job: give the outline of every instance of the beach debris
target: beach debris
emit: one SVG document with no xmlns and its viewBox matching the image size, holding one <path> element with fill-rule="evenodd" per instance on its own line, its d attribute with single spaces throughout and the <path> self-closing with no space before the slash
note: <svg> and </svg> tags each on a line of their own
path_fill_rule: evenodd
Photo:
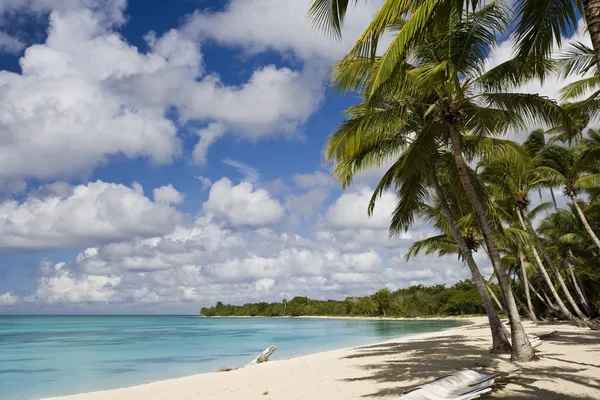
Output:
<svg viewBox="0 0 600 400">
<path fill-rule="evenodd" d="M 267 362 L 269 358 L 272 354 L 277 348 L 277 346 L 270 346 L 262 352 L 251 362 L 247 365 L 253 365 L 262 363 Z"/>
<path fill-rule="evenodd" d="M 218 372 L 225 372 L 232 371 L 238 368 L 233 368 L 223 367 L 218 370 Z"/>
</svg>

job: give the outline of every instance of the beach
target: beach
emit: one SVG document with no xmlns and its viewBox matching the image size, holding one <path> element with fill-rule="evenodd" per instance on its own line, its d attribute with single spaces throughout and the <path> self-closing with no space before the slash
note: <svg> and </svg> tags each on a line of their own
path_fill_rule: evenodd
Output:
<svg viewBox="0 0 600 400">
<path fill-rule="evenodd" d="M 214 372 L 167 380 L 132 387 L 52 398 L 56 400 L 135 400 L 278 399 L 284 400 L 315 399 L 342 400 L 353 399 L 393 399 L 409 388 L 461 368 L 484 369 L 488 371 L 507 370 L 514 366 L 507 356 L 493 356 L 488 352 L 491 342 L 486 317 L 476 317 L 467 319 L 473 324 L 438 332 L 421 334 L 364 346 L 323 352 L 284 360 L 279 360 L 226 372 Z M 541 334 L 556 330 L 557 334 L 549 338 L 537 349 L 538 359 L 519 365 L 523 368 L 501 383 L 487 398 L 522 399 L 600 399 L 600 332 L 580 328 L 567 324 L 534 325 L 525 321 L 526 332 Z"/>
</svg>

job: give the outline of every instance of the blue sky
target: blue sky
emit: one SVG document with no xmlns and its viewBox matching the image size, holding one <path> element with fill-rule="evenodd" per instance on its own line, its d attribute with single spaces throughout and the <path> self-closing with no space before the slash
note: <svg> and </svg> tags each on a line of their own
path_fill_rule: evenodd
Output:
<svg viewBox="0 0 600 400">
<path fill-rule="evenodd" d="M 412 241 L 435 233 L 419 221 L 404 237 L 387 240 L 387 221 L 395 199 L 390 193 L 383 197 L 373 218 L 367 219 L 366 206 L 371 188 L 384 169 L 363 172 L 349 191 L 340 191 L 321 155 L 326 137 L 343 118 L 343 111 L 357 100 L 327 87 L 329 65 L 344 54 L 381 2 L 360 3 L 349 15 L 342 42 L 330 41 L 305 22 L 309 0 L 158 1 L 126 0 L 8 0 L 0 7 L 0 194 L 0 313 L 195 313 L 201 306 L 217 302 L 269 301 L 299 295 L 328 299 L 367 294 L 385 286 L 395 288 L 417 283 L 451 283 L 469 275 L 454 257 L 438 259 L 426 256 L 406 262 L 403 256 Z M 559 82 L 528 85 L 522 89 L 554 96 Z M 489 56 L 491 65 L 503 61 L 511 52 L 507 42 Z M 484 271 L 490 270 L 481 258 Z"/>
</svg>

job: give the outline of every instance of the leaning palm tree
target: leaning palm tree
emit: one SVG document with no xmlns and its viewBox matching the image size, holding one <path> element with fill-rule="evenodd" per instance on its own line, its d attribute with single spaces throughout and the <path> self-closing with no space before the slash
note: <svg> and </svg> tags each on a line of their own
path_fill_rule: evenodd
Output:
<svg viewBox="0 0 600 400">
<path fill-rule="evenodd" d="M 428 187 L 436 194 L 441 210 L 439 216 L 444 219 L 448 234 L 453 236 L 454 243 L 466 265 L 468 266 L 487 313 L 493 340 L 492 351 L 497 353 L 510 351 L 511 347 L 503 327 L 486 290 L 486 283 L 474 260 L 468 236 L 463 236 L 450 209 L 447 198 L 453 199 L 454 195 L 446 191 L 451 187 L 459 191 L 460 184 L 456 178 L 453 185 L 440 184 L 438 166 L 443 170 L 449 166 L 456 170 L 448 153 L 443 155 L 436 152 L 437 143 L 429 141 L 424 145 L 420 139 L 441 127 L 422 117 L 426 110 L 421 104 L 427 104 L 426 93 L 419 101 L 414 98 L 409 99 L 412 112 L 408 121 L 395 119 L 397 112 L 408 104 L 406 99 L 382 97 L 381 106 L 374 108 L 360 104 L 348 110 L 349 116 L 330 137 L 327 146 L 328 159 L 336 165 L 335 172 L 344 186 L 350 184 L 356 172 L 366 168 L 380 165 L 381 161 L 390 158 L 398 158 L 393 167 L 385 174 L 373 196 L 371 206 L 374 206 L 379 192 L 393 185 L 397 188 L 399 201 L 390 223 L 390 233 L 395 234 L 410 227 L 416 214 L 424 207 L 424 201 L 429 195 Z M 491 140 L 470 140 L 480 148 L 503 148 L 503 141 Z M 429 168 L 418 168 L 417 165 L 427 163 L 427 154 L 433 154 L 435 162 L 429 164 Z"/>
<path fill-rule="evenodd" d="M 446 15 L 446 26 L 420 41 L 412 43 L 411 51 L 399 67 L 394 70 L 385 84 L 376 85 L 383 58 L 373 61 L 360 57 L 348 57 L 338 64 L 335 73 L 335 84 L 344 89 L 359 89 L 365 96 L 363 107 L 383 110 L 379 115 L 381 124 L 399 124 L 410 119 L 415 110 L 410 106 L 417 103 L 426 110 L 423 116 L 431 123 L 418 138 L 422 168 L 427 169 L 432 155 L 442 144 L 451 148 L 460 183 L 473 209 L 500 285 L 511 323 L 513 344 L 513 359 L 529 359 L 533 354 L 520 321 L 516 304 L 502 264 L 492 223 L 486 213 L 486 209 L 473 182 L 465 157 L 469 155 L 463 149 L 465 135 L 482 137 L 501 133 L 512 127 L 522 127 L 527 120 L 538 119 L 552 125 L 564 124 L 569 121 L 569 115 L 554 102 L 541 96 L 525 93 L 508 93 L 502 90 L 506 77 L 506 69 L 502 67 L 486 71 L 486 57 L 496 42 L 496 34 L 506 26 L 507 20 L 504 5 L 494 1 L 475 13 Z M 354 141 L 346 148 L 336 148 L 334 139 L 330 147 L 334 149 L 329 155 L 333 162 L 344 162 L 345 154 L 353 151 Z M 395 97 L 416 100 L 389 104 L 382 101 L 382 93 L 393 93 Z M 407 23 L 397 20 L 393 28 L 402 30 Z M 343 170 L 353 172 L 354 165 L 344 165 Z M 412 190 L 419 191 L 423 189 L 416 185 Z"/>
<path fill-rule="evenodd" d="M 541 160 L 539 168 L 543 169 L 545 174 L 553 179 L 556 185 L 562 185 L 564 194 L 568 196 L 572 203 L 588 234 L 599 250 L 600 248 L 600 240 L 597 235 L 593 230 L 578 202 L 577 197 L 583 189 L 592 189 L 600 187 L 600 173 L 595 170 L 589 174 L 589 167 L 585 162 L 586 158 L 582 156 L 587 154 L 581 148 L 568 148 L 561 146 L 553 145 L 555 146 L 547 146 L 542 152 L 540 156 Z"/>
</svg>

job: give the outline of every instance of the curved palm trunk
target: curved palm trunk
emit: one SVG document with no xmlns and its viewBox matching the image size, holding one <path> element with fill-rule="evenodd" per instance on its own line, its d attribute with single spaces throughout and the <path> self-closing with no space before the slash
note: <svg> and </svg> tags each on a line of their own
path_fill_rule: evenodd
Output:
<svg viewBox="0 0 600 400">
<path fill-rule="evenodd" d="M 454 237 L 459 247 L 463 259 L 467 265 L 471 273 L 472 277 L 483 303 L 489 321 L 492 337 L 492 353 L 505 353 L 511 351 L 511 347 L 501 322 L 487 293 L 485 280 L 481 274 L 469 248 L 462 235 L 458 227 L 455 219 L 452 215 L 443 191 L 438 181 L 436 173 L 434 168 L 431 178 L 436 195 L 439 199 L 443 214 L 451 228 Z"/>
<path fill-rule="evenodd" d="M 584 15 L 586 23 L 591 39 L 597 65 L 600 69 L 600 0 L 583 0 Z"/>
<path fill-rule="evenodd" d="M 521 269 L 522 277 L 524 285 L 524 289 L 526 298 L 527 306 L 531 318 L 533 322 L 537 324 L 539 322 L 536 316 L 532 301 L 530 296 L 529 283 L 527 273 L 525 266 L 525 262 L 523 254 L 521 250 L 519 250 L 519 258 Z"/>
<path fill-rule="evenodd" d="M 570 196 L 572 201 L 579 216 L 579 217 L 592 240 L 596 245 L 600 250 L 600 240 L 597 236 L 592 229 L 583 212 L 577 202 L 574 196 Z"/>
<path fill-rule="evenodd" d="M 500 302 L 495 294 L 492 289 L 490 285 L 486 283 L 486 287 L 489 293 L 497 306 L 500 310 L 506 314 L 506 311 L 503 306 Z"/>
<path fill-rule="evenodd" d="M 528 218 L 523 215 L 519 209 L 516 210 L 524 230 L 526 230 L 533 236 L 535 245 L 532 249 L 532 251 L 540 269 L 561 311 L 568 319 L 572 320 L 578 325 L 589 325 L 584 320 L 588 319 L 581 311 L 573 299 L 560 273 L 555 266 L 553 261 L 545 249 L 540 239 Z M 542 261 L 535 247 L 540 251 L 543 255 L 546 261 L 550 266 L 555 274 L 558 281 L 569 302 L 574 309 L 577 315 L 577 317 L 570 312 L 559 296 L 553 284 L 547 271 L 544 266 Z"/>
<path fill-rule="evenodd" d="M 581 288 L 574 273 L 574 269 L 572 264 L 567 258 L 566 262 L 570 275 L 571 280 L 573 285 L 584 308 L 589 318 L 593 317 L 593 312 L 587 301 L 587 297 L 583 293 Z"/>
<path fill-rule="evenodd" d="M 550 310 L 556 310 L 556 307 L 547 299 L 545 300 L 536 290 L 531 283 L 532 282 L 528 282 L 529 287 L 530 289 L 546 307 Z M 541 317 L 539 318 L 543 320 L 543 318 Z"/>
<path fill-rule="evenodd" d="M 451 144 L 454 155 L 459 177 L 468 199 L 472 206 L 480 226 L 493 267 L 496 273 L 499 284 L 501 288 L 511 328 L 512 347 L 511 354 L 512 361 L 526 361 L 530 359 L 534 356 L 534 352 L 523 328 L 516 304 L 508 278 L 501 262 L 501 258 L 496 243 L 496 239 L 490 222 L 487 216 L 484 208 L 472 183 L 468 168 L 463 156 L 460 141 L 460 134 L 451 126 L 449 126 Z"/>
</svg>

